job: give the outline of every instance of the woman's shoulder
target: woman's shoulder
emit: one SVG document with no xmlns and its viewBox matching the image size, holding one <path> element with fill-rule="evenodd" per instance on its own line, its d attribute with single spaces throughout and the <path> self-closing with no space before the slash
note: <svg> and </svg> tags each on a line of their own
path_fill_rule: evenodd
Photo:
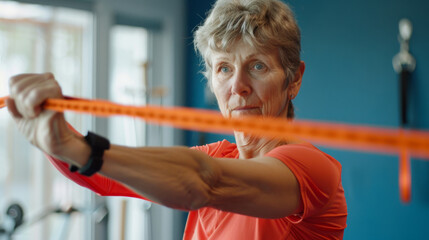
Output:
<svg viewBox="0 0 429 240">
<path fill-rule="evenodd" d="M 281 158 L 282 161 L 287 159 L 307 163 L 314 167 L 321 165 L 331 165 L 341 171 L 341 165 L 335 158 L 328 154 L 322 151 L 315 146 L 308 142 L 298 142 L 300 143 L 288 144 L 282 145 L 275 148 L 265 155 L 278 158 Z"/>
<path fill-rule="evenodd" d="M 329 195 L 333 194 L 337 190 L 339 185 L 341 182 L 341 175 L 342 167 L 339 161 L 328 154 L 320 150 L 316 147 L 309 143 L 301 143 L 297 144 L 293 144 L 283 145 L 276 148 L 267 153 L 266 156 L 277 158 L 290 168 L 301 184 L 305 182 L 311 186 L 316 186 Z M 309 183 L 310 180 L 313 183 Z"/>
<path fill-rule="evenodd" d="M 190 149 L 193 149 L 198 150 L 204 152 L 213 157 L 226 158 L 234 158 L 238 157 L 238 152 L 236 144 L 224 139 L 224 140 L 204 145 L 199 146 L 195 146 Z"/>
</svg>

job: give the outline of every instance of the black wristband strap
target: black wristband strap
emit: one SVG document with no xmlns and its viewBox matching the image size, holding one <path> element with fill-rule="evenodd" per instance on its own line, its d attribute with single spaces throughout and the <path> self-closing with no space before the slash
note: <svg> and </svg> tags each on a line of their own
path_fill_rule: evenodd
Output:
<svg viewBox="0 0 429 240">
<path fill-rule="evenodd" d="M 87 176 L 91 176 L 100 170 L 103 164 L 103 157 L 104 151 L 110 148 L 110 144 L 109 140 L 105 138 L 95 134 L 91 132 L 87 132 L 89 133 L 84 138 L 91 148 L 91 153 L 89 158 L 86 164 L 79 169 L 79 168 L 73 165 L 70 166 L 70 171 L 73 172 L 77 171 L 81 174 Z"/>
</svg>

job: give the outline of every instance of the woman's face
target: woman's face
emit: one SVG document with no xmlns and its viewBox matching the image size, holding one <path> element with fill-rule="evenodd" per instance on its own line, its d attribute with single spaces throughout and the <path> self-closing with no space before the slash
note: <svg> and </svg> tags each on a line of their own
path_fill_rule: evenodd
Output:
<svg viewBox="0 0 429 240">
<path fill-rule="evenodd" d="M 279 55 L 277 50 L 266 52 L 261 52 L 253 48 L 246 44 L 236 44 L 230 53 L 222 52 L 213 52 L 211 56 L 212 69 L 211 76 L 211 82 L 213 91 L 216 97 L 221 111 L 224 117 L 238 117 L 246 115 L 258 115 L 276 117 L 286 117 L 288 104 L 288 97 L 292 93 L 285 87 L 286 75 L 280 63 Z"/>
</svg>

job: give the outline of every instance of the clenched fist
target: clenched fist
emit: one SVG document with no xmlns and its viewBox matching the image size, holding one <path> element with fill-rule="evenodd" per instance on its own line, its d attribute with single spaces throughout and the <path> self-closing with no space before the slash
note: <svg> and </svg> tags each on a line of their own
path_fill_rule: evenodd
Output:
<svg viewBox="0 0 429 240">
<path fill-rule="evenodd" d="M 6 102 L 9 111 L 15 121 L 20 132 L 34 145 L 46 153 L 57 157 L 62 160 L 72 163 L 76 161 L 67 159 L 73 151 L 77 150 L 78 142 L 82 142 L 82 139 L 69 129 L 65 120 L 64 114 L 48 110 L 43 110 L 42 106 L 45 100 L 49 98 L 64 98 L 60 87 L 53 74 L 49 73 L 43 74 L 22 74 L 11 77 L 9 82 L 10 96 Z"/>
</svg>

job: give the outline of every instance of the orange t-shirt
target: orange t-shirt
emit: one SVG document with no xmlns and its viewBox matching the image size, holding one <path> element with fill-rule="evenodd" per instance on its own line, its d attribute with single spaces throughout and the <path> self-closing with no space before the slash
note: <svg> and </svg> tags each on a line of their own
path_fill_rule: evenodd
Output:
<svg viewBox="0 0 429 240">
<path fill-rule="evenodd" d="M 346 226 L 347 208 L 341 181 L 341 166 L 336 160 L 309 144 L 300 144 L 286 145 L 275 148 L 266 155 L 280 160 L 286 164 L 295 175 L 300 185 L 303 204 L 303 210 L 301 214 L 278 219 L 267 219 L 251 217 L 210 208 L 204 208 L 189 212 L 188 220 L 184 235 L 185 240 L 193 239 L 204 240 L 224 239 L 245 240 L 268 239 L 341 239 Z M 88 177 L 69 171 L 69 165 L 50 156 L 47 156 L 54 166 L 64 175 L 78 184 L 91 190 L 102 196 L 124 196 L 145 199 L 122 184 L 99 174 Z M 231 158 L 238 158 L 239 154 L 236 145 L 225 140 L 220 142 L 194 148 L 214 157 Z"/>
<path fill-rule="evenodd" d="M 252 217 L 219 210 L 211 208 L 203 208 L 189 213 L 184 236 L 185 240 L 196 239 L 200 240 L 229 239 L 239 240 L 274 239 L 342 239 L 344 230 L 346 226 L 347 208 L 341 181 L 341 166 L 339 162 L 308 143 L 294 144 L 280 146 L 269 152 L 266 156 L 277 158 L 289 167 L 299 182 L 301 192 L 303 209 L 302 214 L 276 219 L 268 219 Z M 225 140 L 220 142 L 194 148 L 207 153 L 210 156 L 222 158 L 239 158 L 239 153 L 235 145 Z"/>
</svg>

